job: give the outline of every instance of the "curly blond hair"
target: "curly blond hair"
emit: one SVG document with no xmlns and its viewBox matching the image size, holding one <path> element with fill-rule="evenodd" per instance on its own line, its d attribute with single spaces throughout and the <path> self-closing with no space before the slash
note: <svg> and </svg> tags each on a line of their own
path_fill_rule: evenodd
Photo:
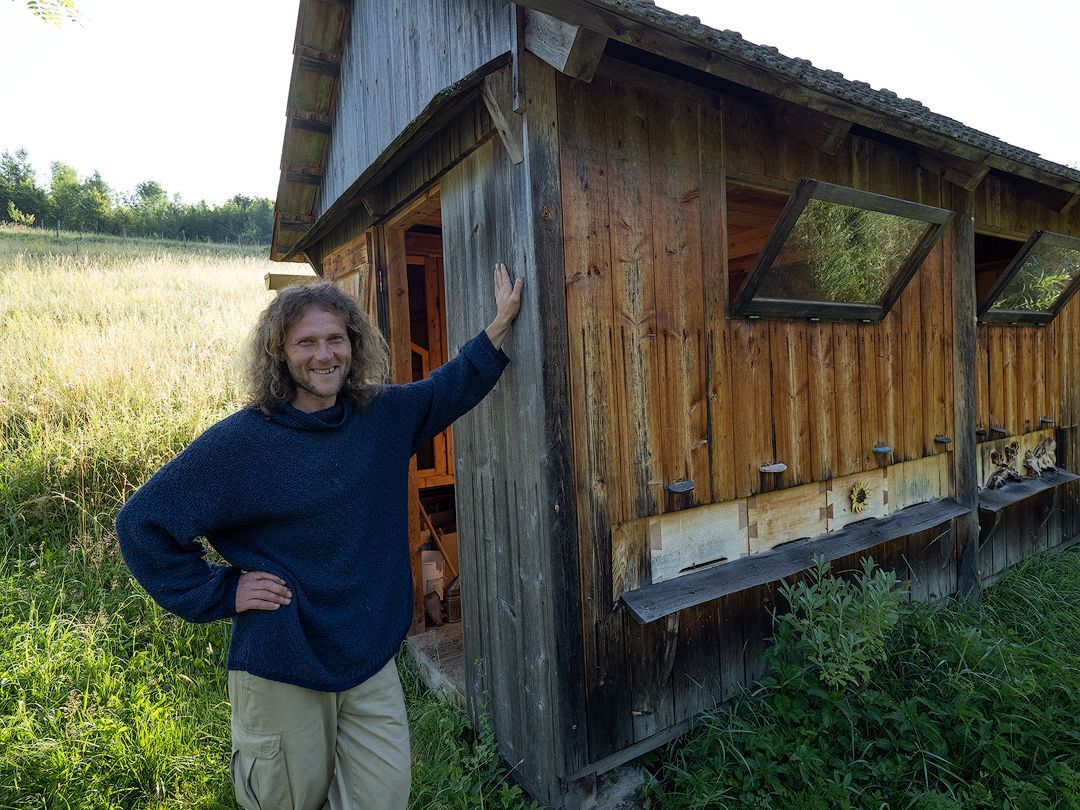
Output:
<svg viewBox="0 0 1080 810">
<path fill-rule="evenodd" d="M 342 397 L 360 407 L 367 405 L 389 377 L 389 352 L 385 339 L 367 314 L 362 311 L 355 300 L 331 282 L 322 281 L 301 285 L 293 285 L 282 290 L 260 315 L 251 336 L 247 366 L 249 391 L 249 405 L 268 415 L 283 403 L 292 401 L 296 395 L 296 385 L 287 367 L 284 349 L 286 330 L 304 315 L 307 309 L 313 307 L 341 315 L 345 322 L 352 351 L 351 365 L 341 392 Z"/>
</svg>

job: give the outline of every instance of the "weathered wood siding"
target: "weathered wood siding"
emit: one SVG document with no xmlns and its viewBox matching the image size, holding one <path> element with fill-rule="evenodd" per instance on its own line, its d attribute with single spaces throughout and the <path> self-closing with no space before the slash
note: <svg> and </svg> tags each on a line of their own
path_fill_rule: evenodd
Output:
<svg viewBox="0 0 1080 810">
<path fill-rule="evenodd" d="M 488 141 L 442 178 L 441 195 L 449 342 L 452 352 L 493 318 L 492 269 L 499 260 L 527 280 L 522 309 L 505 348 L 512 361 L 494 392 L 476 409 L 454 424 L 456 495 L 464 588 L 463 598 L 467 696 L 474 718 L 489 707 L 502 754 L 537 798 L 554 805 L 560 793 L 559 779 L 587 765 L 586 728 L 582 675 L 575 510 L 571 480 L 565 365 L 566 331 L 562 277 L 561 206 L 557 157 L 554 71 L 531 57 L 526 62 L 525 160 L 513 166 L 499 140 Z"/>
<path fill-rule="evenodd" d="M 851 135 L 832 155 L 776 129 L 770 111 L 608 60 L 590 85 L 560 77 L 558 97 L 564 219 L 567 318 L 591 755 L 595 761 L 658 732 L 731 694 L 759 673 L 774 589 L 759 587 L 676 615 L 668 621 L 640 626 L 614 606 L 614 593 L 649 582 L 649 547 L 644 533 L 623 532 L 618 549 L 611 546 L 612 527 L 637 518 L 878 469 L 872 447 L 880 441 L 895 448 L 888 462 L 911 460 L 946 452 L 933 438 L 952 434 L 952 300 L 944 238 L 882 324 L 752 321 L 726 318 L 725 175 L 787 189 L 806 176 L 934 205 L 943 205 L 941 177 L 918 167 L 915 154 Z M 926 536 L 892 544 L 887 556 L 906 555 L 918 597 L 940 596 L 956 588 L 951 545 L 943 540 L 928 551 Z M 665 483 L 692 479 L 695 489 L 683 497 L 666 494 Z M 783 476 L 762 476 L 757 467 L 776 460 L 789 465 Z"/>
<path fill-rule="evenodd" d="M 1057 429 L 1058 461 L 1073 470 L 1080 461 L 1080 300 L 1073 298 L 1053 322 L 1045 326 L 993 324 L 979 326 L 976 368 L 977 395 L 976 424 L 989 432 L 981 441 L 998 440 L 999 435 L 988 431 L 994 424 L 1003 427 L 1012 435 L 1022 435 L 1048 427 L 1039 420 L 1052 418 Z M 1005 510 L 998 527 L 980 550 L 979 572 L 989 582 L 1007 568 L 1035 552 L 1073 541 L 1080 533 L 1080 484 L 1072 483 L 1041 494 Z M 1024 241 L 1036 228 L 1080 237 L 1080 209 L 1062 216 L 1045 194 L 1039 195 L 1027 185 L 991 173 L 976 192 L 976 230 Z"/>
<path fill-rule="evenodd" d="M 352 4 L 346 48 L 343 56 L 331 138 L 317 212 L 320 216 L 418 119 L 435 97 L 458 83 L 477 76 L 479 70 L 510 50 L 510 12 L 507 0 L 394 0 L 388 2 Z"/>
</svg>

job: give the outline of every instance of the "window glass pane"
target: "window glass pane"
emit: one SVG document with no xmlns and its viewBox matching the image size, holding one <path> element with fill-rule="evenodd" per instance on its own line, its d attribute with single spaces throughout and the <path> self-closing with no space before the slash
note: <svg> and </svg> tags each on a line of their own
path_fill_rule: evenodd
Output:
<svg viewBox="0 0 1080 810">
<path fill-rule="evenodd" d="M 1042 238 L 1032 248 L 1018 269 L 990 307 L 991 310 L 1019 310 L 1037 312 L 1049 312 L 1061 294 L 1080 273 L 1080 249 L 1051 244 Z"/>
<path fill-rule="evenodd" d="M 761 298 L 880 305 L 906 259 L 932 224 L 904 217 L 816 199 L 809 199 L 779 254 L 762 277 L 754 298 Z"/>
</svg>

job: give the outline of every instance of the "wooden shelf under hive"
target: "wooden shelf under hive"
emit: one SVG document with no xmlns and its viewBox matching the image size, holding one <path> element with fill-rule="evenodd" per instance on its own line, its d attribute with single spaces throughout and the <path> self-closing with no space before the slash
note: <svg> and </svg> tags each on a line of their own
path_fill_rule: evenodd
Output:
<svg viewBox="0 0 1080 810">
<path fill-rule="evenodd" d="M 764 552 L 735 560 L 714 568 L 649 585 L 624 593 L 621 600 L 636 620 L 642 623 L 649 623 L 694 606 L 734 593 L 781 579 L 812 567 L 816 556 L 822 556 L 829 561 L 896 539 L 928 529 L 950 520 L 970 513 L 970 509 L 951 499 L 939 499 L 904 509 L 888 517 L 860 522 L 827 534 L 793 541 Z"/>
</svg>

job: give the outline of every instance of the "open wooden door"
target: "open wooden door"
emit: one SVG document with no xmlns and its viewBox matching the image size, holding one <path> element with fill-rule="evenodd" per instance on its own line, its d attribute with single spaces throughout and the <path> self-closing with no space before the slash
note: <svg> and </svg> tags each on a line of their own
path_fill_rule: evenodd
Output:
<svg viewBox="0 0 1080 810">
<path fill-rule="evenodd" d="M 401 384 L 422 379 L 448 360 L 440 201 L 437 187 L 423 194 L 382 227 L 387 286 L 387 308 L 393 381 Z M 423 563 L 425 546 L 433 544 L 428 522 L 440 535 L 440 542 L 453 547 L 447 549 L 453 570 L 457 570 L 453 500 L 454 469 L 451 428 L 418 451 L 411 465 L 409 486 L 410 504 L 409 532 L 414 591 L 413 633 L 423 632 L 428 627 L 424 599 L 427 589 Z M 444 530 L 455 541 L 450 545 L 442 535 Z"/>
</svg>

